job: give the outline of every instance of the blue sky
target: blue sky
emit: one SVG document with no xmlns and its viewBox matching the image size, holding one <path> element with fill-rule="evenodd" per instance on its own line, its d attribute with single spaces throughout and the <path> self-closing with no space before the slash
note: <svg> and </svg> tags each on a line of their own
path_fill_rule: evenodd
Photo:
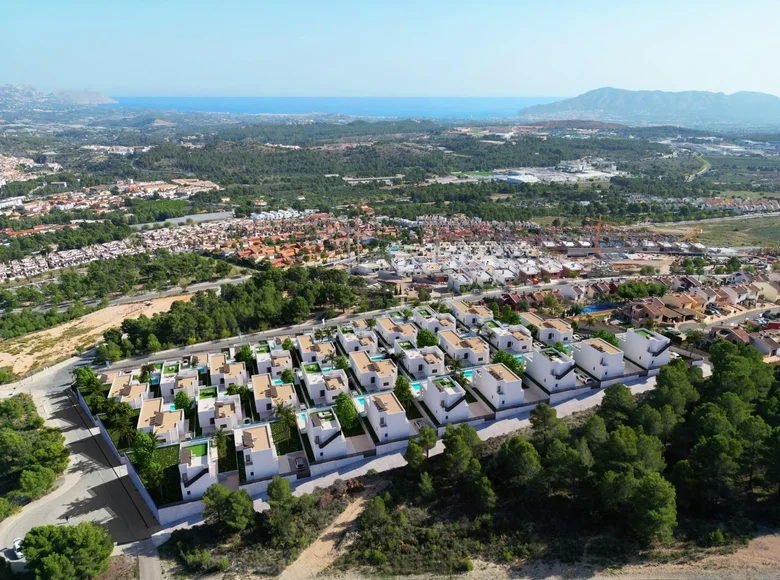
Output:
<svg viewBox="0 0 780 580">
<path fill-rule="evenodd" d="M 0 83 L 30 84 L 42 90 L 91 89 L 115 96 L 570 96 L 603 86 L 637 89 L 737 91 L 752 90 L 780 94 L 776 60 L 780 52 L 780 2 L 773 0 L 652 0 L 536 0 L 361 0 L 238 1 L 234 0 L 0 0 Z"/>
</svg>

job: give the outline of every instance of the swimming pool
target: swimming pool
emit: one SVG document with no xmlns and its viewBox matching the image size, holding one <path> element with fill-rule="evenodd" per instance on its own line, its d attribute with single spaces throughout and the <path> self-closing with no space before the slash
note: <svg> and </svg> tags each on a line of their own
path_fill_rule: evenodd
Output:
<svg viewBox="0 0 780 580">
<path fill-rule="evenodd" d="M 413 382 L 412 384 L 411 382 L 411 387 L 415 394 L 415 396 L 419 396 L 421 391 L 421 382 Z"/>
<path fill-rule="evenodd" d="M 284 384 L 284 381 L 280 379 L 274 379 L 273 381 L 273 385 L 280 385 Z"/>
<path fill-rule="evenodd" d="M 356 406 L 359 413 L 362 413 L 366 411 L 366 401 L 365 397 L 359 397 L 355 399 L 356 403 Z"/>
<path fill-rule="evenodd" d="M 586 314 L 614 309 L 618 305 L 613 303 L 608 304 L 603 304 L 586 306 L 583 312 Z"/>
<path fill-rule="evenodd" d="M 524 360 L 524 355 L 522 354 L 518 354 L 514 357 L 517 361 L 522 363 Z"/>
<path fill-rule="evenodd" d="M 176 411 L 176 408 L 175 404 L 170 404 L 169 407 L 169 411 L 172 412 Z"/>
<path fill-rule="evenodd" d="M 471 380 L 473 376 L 473 370 L 466 370 L 463 372 L 463 376 L 468 380 L 471 381 Z"/>
<path fill-rule="evenodd" d="M 386 356 L 385 354 L 381 354 L 379 355 L 372 355 L 369 357 L 371 361 L 378 361 L 383 360 L 387 357 Z"/>
</svg>

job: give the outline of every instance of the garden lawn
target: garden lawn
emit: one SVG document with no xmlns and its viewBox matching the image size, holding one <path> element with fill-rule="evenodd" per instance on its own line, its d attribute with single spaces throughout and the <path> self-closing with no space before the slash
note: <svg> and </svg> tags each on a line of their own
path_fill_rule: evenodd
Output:
<svg viewBox="0 0 780 580">
<path fill-rule="evenodd" d="M 296 429 L 289 429 L 280 421 L 276 421 L 270 424 L 271 433 L 276 449 L 277 455 L 279 456 L 298 451 L 303 449 L 300 438 Z"/>
</svg>

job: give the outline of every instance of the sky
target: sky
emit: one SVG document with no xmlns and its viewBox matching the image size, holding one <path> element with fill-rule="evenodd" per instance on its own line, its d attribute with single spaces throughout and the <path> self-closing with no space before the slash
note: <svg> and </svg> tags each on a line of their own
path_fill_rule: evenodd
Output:
<svg viewBox="0 0 780 580">
<path fill-rule="evenodd" d="M 632 89 L 736 91 L 749 90 L 780 94 L 776 60 L 780 52 L 780 2 L 773 0 L 610 0 L 278 0 L 131 0 L 0 0 L 0 84 L 29 84 L 42 91 L 90 89 L 112 96 L 572 96 L 604 86 Z"/>
</svg>

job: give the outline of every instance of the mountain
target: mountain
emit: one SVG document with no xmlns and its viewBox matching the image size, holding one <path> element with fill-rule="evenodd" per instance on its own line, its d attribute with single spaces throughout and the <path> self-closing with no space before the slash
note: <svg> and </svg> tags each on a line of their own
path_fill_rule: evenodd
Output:
<svg viewBox="0 0 780 580">
<path fill-rule="evenodd" d="M 584 119 L 638 125 L 679 125 L 691 127 L 741 126 L 767 126 L 780 125 L 780 98 L 769 94 L 754 92 L 738 92 L 730 95 L 703 91 L 668 92 L 662 91 L 632 91 L 607 87 L 590 91 L 579 96 L 551 103 L 526 107 L 519 112 L 519 116 L 526 121 Z"/>
<path fill-rule="evenodd" d="M 103 104 L 115 103 L 116 101 L 94 91 L 65 91 L 49 94 L 41 92 L 28 85 L 1 85 L 0 90 L 0 109 L 13 111 L 35 109 L 54 109 L 58 110 L 85 107 Z"/>
</svg>

